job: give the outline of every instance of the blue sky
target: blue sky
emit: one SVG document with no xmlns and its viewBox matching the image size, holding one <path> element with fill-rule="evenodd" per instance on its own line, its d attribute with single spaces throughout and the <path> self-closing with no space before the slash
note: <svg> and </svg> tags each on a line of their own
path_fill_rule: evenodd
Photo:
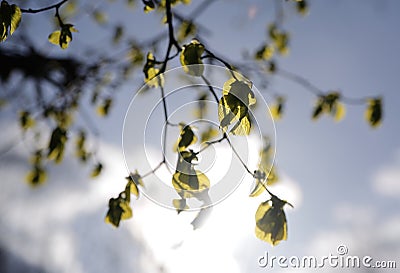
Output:
<svg viewBox="0 0 400 273">
<path fill-rule="evenodd" d="M 247 199 L 248 188 L 242 186 L 230 197 L 215 207 L 206 225 L 198 231 L 192 232 L 189 225 L 193 214 L 176 216 L 174 212 L 158 206 L 143 197 L 134 206 L 134 217 L 117 230 L 103 223 L 108 198 L 117 195 L 124 186 L 126 172 L 121 143 L 123 119 L 133 94 L 140 86 L 140 82 L 130 82 L 120 90 L 112 114 L 102 121 L 94 118 L 101 133 L 100 153 L 105 159 L 107 167 L 103 176 L 97 181 L 86 181 L 87 170 L 80 168 L 74 160 L 69 160 L 62 166 L 52 168 L 50 181 L 41 189 L 32 190 L 22 182 L 26 165 L 25 144 L 20 144 L 0 159 L 0 173 L 4 179 L 0 196 L 2 219 L 0 226 L 0 241 L 3 247 L 30 264 L 38 265 L 49 272 L 108 272 L 116 266 L 116 271 L 159 272 L 161 266 L 168 272 L 187 272 L 189 267 L 192 272 L 266 272 L 257 265 L 257 258 L 267 251 L 272 255 L 312 255 L 321 256 L 336 252 L 337 245 L 345 244 L 352 255 L 369 255 L 377 259 L 395 259 L 400 263 L 400 239 L 398 232 L 400 225 L 400 138 L 398 77 L 400 40 L 398 34 L 400 2 L 395 0 L 365 1 L 338 1 L 311 1 L 310 14 L 304 19 L 289 11 L 284 26 L 291 34 L 289 57 L 279 59 L 279 65 L 286 70 L 297 73 L 324 90 L 340 90 L 348 97 L 361 97 L 380 94 L 384 101 L 384 118 L 382 126 L 376 130 L 371 129 L 363 119 L 364 106 L 348 106 L 345 119 L 337 124 L 326 116 L 315 122 L 310 119 L 315 97 L 298 85 L 278 77 L 271 78 L 270 88 L 284 93 L 288 99 L 284 118 L 276 123 L 277 137 L 276 162 L 283 179 L 281 186 L 276 186 L 275 191 L 294 200 L 295 209 L 287 209 L 289 239 L 273 248 L 254 236 L 254 212 L 261 199 L 251 200 Z M 218 1 L 199 17 L 199 22 L 212 31 L 205 43 L 217 52 L 234 60 L 246 49 L 254 49 L 266 38 L 266 24 L 270 21 L 273 5 L 265 1 Z M 157 20 L 152 21 L 138 11 L 128 18 L 132 23 L 132 33 L 146 38 L 159 24 Z M 91 27 L 78 27 L 79 31 L 71 46 L 72 51 L 84 43 Z M 8 132 L 1 135 L 3 144 L 17 134 L 18 129 L 3 118 L 1 125 Z M 94 39 L 103 40 L 101 31 L 93 30 Z M 126 15 L 128 11 L 110 10 L 110 16 L 121 13 Z M 249 19 L 248 12 L 255 7 L 257 12 Z"/>
</svg>

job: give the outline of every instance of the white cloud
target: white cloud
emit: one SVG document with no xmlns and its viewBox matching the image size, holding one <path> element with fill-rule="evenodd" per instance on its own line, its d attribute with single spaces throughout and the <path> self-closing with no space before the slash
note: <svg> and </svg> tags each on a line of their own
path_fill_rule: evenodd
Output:
<svg viewBox="0 0 400 273">
<path fill-rule="evenodd" d="M 372 186 L 376 191 L 384 196 L 397 198 L 400 197 L 400 151 L 398 151 L 395 156 L 395 160 L 391 163 L 378 169 L 373 176 Z"/>
</svg>

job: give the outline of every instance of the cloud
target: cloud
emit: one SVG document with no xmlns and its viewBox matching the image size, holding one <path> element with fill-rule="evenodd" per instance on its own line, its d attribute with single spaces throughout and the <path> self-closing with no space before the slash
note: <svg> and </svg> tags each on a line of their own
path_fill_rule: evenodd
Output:
<svg viewBox="0 0 400 273">
<path fill-rule="evenodd" d="M 383 166 L 377 170 L 373 176 L 372 185 L 373 189 L 378 193 L 384 196 L 388 197 L 399 198 L 400 196 L 400 151 L 397 151 L 394 161 L 387 165 Z"/>
</svg>

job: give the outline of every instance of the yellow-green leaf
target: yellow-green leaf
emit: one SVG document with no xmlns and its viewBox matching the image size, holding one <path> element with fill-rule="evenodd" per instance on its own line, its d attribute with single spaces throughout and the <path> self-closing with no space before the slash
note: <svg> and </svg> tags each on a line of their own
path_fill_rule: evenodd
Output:
<svg viewBox="0 0 400 273">
<path fill-rule="evenodd" d="M 230 125 L 234 124 L 230 131 L 233 135 L 249 135 L 251 127 L 251 123 L 249 111 L 249 106 L 255 104 L 256 100 L 253 92 L 249 84 L 243 81 L 232 78 L 225 83 L 223 89 L 223 97 L 219 100 L 218 114 L 221 128 L 225 133 Z"/>
<path fill-rule="evenodd" d="M 276 120 L 280 120 L 282 117 L 284 110 L 285 97 L 280 96 L 278 97 L 277 98 L 275 104 L 273 104 L 270 108 L 271 114 L 273 119 Z"/>
<path fill-rule="evenodd" d="M 108 19 L 107 15 L 105 13 L 98 10 L 95 10 L 92 15 L 93 15 L 94 20 L 99 24 L 102 25 L 106 23 L 107 23 Z"/>
<path fill-rule="evenodd" d="M 54 32 L 49 35 L 48 40 L 53 44 L 58 45 L 63 49 L 64 49 L 68 48 L 69 44 L 72 40 L 72 32 L 77 32 L 77 31 L 73 26 L 72 24 L 66 24 L 61 27 L 61 30 L 54 31 Z"/>
<path fill-rule="evenodd" d="M 105 218 L 105 222 L 111 224 L 115 227 L 119 226 L 121 220 L 125 220 L 131 218 L 132 216 L 132 210 L 130 206 L 128 201 L 121 197 L 121 195 L 117 198 L 111 198 L 109 201 L 109 208 Z"/>
<path fill-rule="evenodd" d="M 97 163 L 94 167 L 91 173 L 91 177 L 94 178 L 98 177 L 101 173 L 103 169 L 103 165 L 101 163 Z"/>
<path fill-rule="evenodd" d="M 204 47 L 198 40 L 194 39 L 188 44 L 183 46 L 182 51 L 180 55 L 180 61 L 184 71 L 189 74 L 193 76 L 200 76 L 202 75 L 204 71 L 204 67 L 203 63 L 201 59 L 201 56 L 204 52 Z"/>
<path fill-rule="evenodd" d="M 187 125 L 183 123 L 181 123 L 179 124 L 181 129 L 180 136 L 178 139 L 177 143 L 174 146 L 174 151 L 182 151 L 184 150 L 191 145 L 197 142 L 198 138 L 197 137 L 194 133 L 191 126 Z"/>
<path fill-rule="evenodd" d="M 27 183 L 32 186 L 37 186 L 43 184 L 47 179 L 47 174 L 44 168 L 39 165 L 40 164 L 36 164 L 32 167 L 34 168 L 27 174 L 26 179 Z"/>
<path fill-rule="evenodd" d="M 213 139 L 219 135 L 219 130 L 217 130 L 214 126 L 210 125 L 206 130 L 201 133 L 201 143 L 209 141 Z"/>
<path fill-rule="evenodd" d="M 260 204 L 256 212 L 255 218 L 256 222 L 255 233 L 258 238 L 271 244 L 274 246 L 278 244 L 281 241 L 287 239 L 287 223 L 285 213 L 283 210 L 283 207 L 286 203 L 286 201 L 281 200 L 275 196 L 272 196 L 271 200 L 266 201 Z"/>
<path fill-rule="evenodd" d="M 143 71 L 145 75 L 145 82 L 146 82 L 148 86 L 153 87 L 163 86 L 164 84 L 164 78 L 162 74 L 159 74 L 159 69 L 155 68 L 156 60 L 154 56 L 150 51 L 147 55 L 147 58 L 146 63 L 143 69 Z"/>
<path fill-rule="evenodd" d="M 178 36 L 178 41 L 182 41 L 188 37 L 191 36 L 195 35 L 196 31 L 196 26 L 193 22 L 187 21 L 183 21 L 180 26 L 179 28 L 177 38 Z"/>
<path fill-rule="evenodd" d="M 55 163 L 59 163 L 62 161 L 64 153 L 65 145 L 65 144 L 67 140 L 67 134 L 66 130 L 60 127 L 56 127 L 53 131 L 49 142 L 47 156 L 49 160 L 53 160 Z"/>
<path fill-rule="evenodd" d="M 255 56 L 254 56 L 256 60 L 270 60 L 272 57 L 274 53 L 274 47 L 270 45 L 266 44 L 263 44 L 255 54 Z"/>
<path fill-rule="evenodd" d="M 302 0 L 300 1 L 296 1 L 296 6 L 297 12 L 303 16 L 307 15 L 309 10 L 309 8 L 308 4 L 306 0 Z"/>
<path fill-rule="evenodd" d="M 189 207 L 186 203 L 186 199 L 173 199 L 173 205 L 177 211 L 178 214 L 183 211 L 189 209 Z"/>
<path fill-rule="evenodd" d="M 13 4 L 14 5 L 9 5 L 8 2 L 3 0 L 1 3 L 0 8 L 0 42 L 2 42 L 6 40 L 8 36 L 13 34 L 18 27 L 21 21 L 22 14 L 20 9 L 17 5 Z"/>
<path fill-rule="evenodd" d="M 21 113 L 20 111 L 20 115 L 19 122 L 20 120 L 20 125 L 24 131 L 34 126 L 35 124 L 35 120 L 33 119 L 28 111 L 22 111 Z"/>
<path fill-rule="evenodd" d="M 138 199 L 139 195 L 139 190 L 138 186 L 140 185 L 140 186 L 144 187 L 144 184 L 140 175 L 137 171 L 137 170 L 133 173 L 132 173 L 127 177 L 126 178 L 128 181 L 127 186 L 125 187 L 129 188 L 128 192 L 135 195 Z"/>
<path fill-rule="evenodd" d="M 97 107 L 97 111 L 98 115 L 104 117 L 108 115 L 112 104 L 112 99 L 110 98 L 106 98 L 103 103 Z"/>
<path fill-rule="evenodd" d="M 365 118 L 370 125 L 371 127 L 375 128 L 379 126 L 380 126 L 383 117 L 382 110 L 382 99 L 380 98 L 377 98 L 373 99 L 369 99 L 367 108 L 365 112 Z"/>
</svg>

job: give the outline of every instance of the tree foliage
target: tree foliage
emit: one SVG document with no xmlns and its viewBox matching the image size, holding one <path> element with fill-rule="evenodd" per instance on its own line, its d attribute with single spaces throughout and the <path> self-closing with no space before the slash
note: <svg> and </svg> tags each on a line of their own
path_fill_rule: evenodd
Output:
<svg viewBox="0 0 400 273">
<path fill-rule="evenodd" d="M 35 94 L 26 96 L 32 104 L 24 104 L 12 99 L 13 93 L 2 95 L 0 100 L 14 103 L 19 112 L 18 120 L 23 132 L 31 131 L 46 140 L 47 146 L 38 147 L 34 150 L 31 160 L 32 167 L 26 179 L 31 186 L 38 186 L 47 180 L 46 164 L 50 162 L 61 163 L 70 140 L 75 138 L 75 155 L 80 162 L 92 164 L 91 178 L 99 176 L 105 166 L 96 158 L 96 146 L 91 144 L 91 138 L 95 138 L 97 132 L 89 125 L 76 129 L 76 119 L 80 114 L 83 95 L 89 96 L 92 104 L 100 117 L 107 117 L 114 106 L 114 91 L 133 75 L 142 74 L 143 82 L 150 88 L 159 89 L 164 107 L 166 127 L 179 125 L 180 131 L 174 149 L 178 157 L 171 183 L 177 194 L 177 198 L 170 201 L 178 213 L 189 209 L 188 200 L 194 198 L 208 205 L 210 201 L 208 194 L 211 182 L 207 176 L 195 167 L 200 153 L 212 145 L 225 141 L 235 150 L 229 139 L 232 135 L 245 136 L 251 133 L 253 118 L 251 111 L 258 103 L 253 90 L 253 80 L 277 75 L 304 87 L 316 96 L 315 106 L 311 111 L 311 119 L 317 119 L 324 115 L 330 116 L 336 121 L 343 119 L 345 114 L 345 105 L 363 105 L 365 109 L 365 119 L 373 129 L 381 125 L 383 118 L 383 102 L 380 96 L 350 99 L 339 91 L 321 90 L 299 75 L 286 71 L 279 66 L 279 58 L 289 55 L 291 37 L 281 19 L 284 10 L 293 8 L 302 16 L 306 15 L 310 7 L 306 0 L 276 0 L 277 16 L 270 22 L 266 22 L 266 37 L 252 51 L 252 66 L 243 65 L 217 55 L 206 44 L 207 39 L 202 35 L 203 26 L 196 21 L 196 16 L 212 5 L 212 1 L 205 0 L 198 4 L 187 0 L 126 0 L 126 5 L 135 6 L 150 16 L 162 16 L 164 32 L 144 42 L 126 35 L 129 25 L 117 24 L 112 27 L 106 11 L 77 0 L 62 0 L 46 7 L 36 9 L 25 7 L 28 3 L 21 0 L 10 4 L 3 0 L 0 7 L 0 40 L 5 46 L 0 48 L 0 80 L 5 83 L 13 81 L 13 73 L 18 72 L 34 83 Z M 113 54 L 93 54 L 87 59 L 70 56 L 45 54 L 24 35 L 29 29 L 29 25 L 24 25 L 25 16 L 50 12 L 56 17 L 55 31 L 48 34 L 48 41 L 63 50 L 69 50 L 76 39 L 83 40 L 72 23 L 79 15 L 82 10 L 89 10 L 92 18 L 99 26 L 111 30 L 110 39 L 114 47 L 121 48 L 122 43 L 130 45 L 123 50 L 123 57 L 115 58 Z M 218 105 L 219 130 L 209 127 L 196 135 L 194 128 L 183 121 L 173 125 L 168 119 L 164 90 L 165 80 L 163 74 L 173 59 L 178 59 L 187 75 L 202 79 L 209 88 L 209 92 L 199 94 L 195 116 L 201 119 L 208 110 L 204 102 L 209 97 L 213 97 Z M 273 148 L 266 135 L 259 154 L 260 160 L 256 170 L 251 171 L 236 153 L 245 170 L 255 181 L 249 197 L 257 197 L 265 193 L 268 197 L 259 206 L 255 215 L 255 234 L 260 239 L 274 245 L 287 238 L 287 222 L 283 206 L 289 204 L 272 193 L 269 188 L 279 181 L 279 176 L 273 162 Z M 141 189 L 145 187 L 144 178 L 155 173 L 167 161 L 164 155 L 162 161 L 151 171 L 141 176 L 138 171 L 126 177 L 127 183 L 125 189 L 115 198 L 110 199 L 105 221 L 116 227 L 123 221 L 132 217 L 131 196 L 139 197 Z M 225 82 L 219 96 L 205 75 L 205 64 L 219 63 L 231 71 L 231 79 Z M 277 121 L 284 117 L 287 98 L 281 94 L 267 94 L 271 99 L 271 115 Z M 180 14 L 175 8 L 181 5 L 198 5 L 191 14 Z M 203 208 L 192 223 L 196 229 L 207 210 Z M 20 50 L 7 45 L 12 39 L 25 45 L 25 49 Z M 199 139 L 207 145 L 196 153 L 192 147 Z M 49 130 L 43 132 L 36 127 L 43 123 Z M 163 56 L 159 51 L 160 45 L 167 49 Z M 51 90 L 44 96 L 44 90 Z M 167 143 L 163 142 L 164 151 Z"/>
</svg>

